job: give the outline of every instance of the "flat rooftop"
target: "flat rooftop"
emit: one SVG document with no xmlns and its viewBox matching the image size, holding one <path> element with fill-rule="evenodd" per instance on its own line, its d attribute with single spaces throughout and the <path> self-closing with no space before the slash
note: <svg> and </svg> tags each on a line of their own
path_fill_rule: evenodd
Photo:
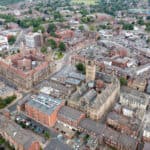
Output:
<svg viewBox="0 0 150 150">
<path fill-rule="evenodd" d="M 63 143 L 60 141 L 56 139 L 52 139 L 48 145 L 47 144 L 46 148 L 43 149 L 46 150 L 71 150 L 71 149 L 68 145 Z"/>
<path fill-rule="evenodd" d="M 14 89 L 13 89 L 8 86 L 3 87 L 1 88 L 0 86 L 0 95 L 4 95 L 10 92 L 14 92 Z"/>
<path fill-rule="evenodd" d="M 71 121 L 78 121 L 80 119 L 81 115 L 85 114 L 82 112 L 67 106 L 64 106 L 59 110 L 58 115 L 59 116 L 64 116 L 62 117 L 66 118 Z"/>
<path fill-rule="evenodd" d="M 62 102 L 62 100 L 55 98 L 52 97 L 46 94 L 42 94 L 41 92 L 41 94 L 30 97 L 30 100 L 26 103 L 29 105 L 37 109 L 46 114 L 50 115 Z"/>
<path fill-rule="evenodd" d="M 65 82 L 72 85 L 79 85 L 81 82 L 82 81 L 74 78 L 67 78 Z"/>
<path fill-rule="evenodd" d="M 105 126 L 102 124 L 98 122 L 96 122 L 88 118 L 85 118 L 87 119 L 83 119 L 80 123 L 79 126 L 84 129 L 88 132 L 93 133 L 96 135 L 98 135 L 102 134 Z"/>
<path fill-rule="evenodd" d="M 81 74 L 82 73 L 71 72 L 70 74 L 69 72 L 69 77 L 74 78 L 79 80 L 83 80 L 81 81 L 85 80 L 85 75 Z"/>
</svg>

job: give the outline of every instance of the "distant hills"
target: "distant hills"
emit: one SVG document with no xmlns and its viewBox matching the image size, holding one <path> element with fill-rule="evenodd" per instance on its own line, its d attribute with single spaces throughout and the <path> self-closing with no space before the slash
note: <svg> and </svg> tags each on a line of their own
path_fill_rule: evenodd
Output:
<svg viewBox="0 0 150 150">
<path fill-rule="evenodd" d="M 0 0 L 0 5 L 4 5 L 3 6 L 16 3 L 18 2 L 25 1 L 23 0 Z"/>
</svg>

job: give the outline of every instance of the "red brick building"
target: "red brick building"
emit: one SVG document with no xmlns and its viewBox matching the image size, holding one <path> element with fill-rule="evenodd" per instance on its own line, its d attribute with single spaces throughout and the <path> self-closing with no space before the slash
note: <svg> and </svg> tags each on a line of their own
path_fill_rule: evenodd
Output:
<svg viewBox="0 0 150 150">
<path fill-rule="evenodd" d="M 104 143 L 105 143 L 110 146 L 116 148 L 118 150 L 137 150 L 138 142 L 139 141 L 123 133 L 120 133 L 110 128 L 106 127 L 103 132 L 103 139 Z"/>
<path fill-rule="evenodd" d="M 59 109 L 65 104 L 59 99 L 56 99 L 49 96 L 45 94 L 40 94 L 30 99 L 25 105 L 25 111 L 28 116 L 44 125 L 48 127 L 53 127 L 55 124 L 57 120 L 57 117 Z"/>
<path fill-rule="evenodd" d="M 87 61 L 88 63 L 88 58 L 85 56 L 80 56 L 78 53 L 77 55 L 73 55 L 71 58 L 71 63 L 74 64 L 83 63 L 84 65 Z M 104 69 L 105 67 L 104 63 L 97 60 L 92 60 L 96 66 L 96 67 L 100 69 Z"/>
<path fill-rule="evenodd" d="M 70 30 L 59 30 L 61 31 L 56 31 L 56 35 L 61 39 L 64 40 L 65 39 L 69 39 L 73 37 L 74 35 L 74 31 Z"/>
<path fill-rule="evenodd" d="M 47 61 L 45 56 L 37 51 L 38 50 L 25 50 L 24 48 L 22 52 L 21 52 L 0 60 L 0 76 L 1 76 L 12 82 L 16 85 L 21 88 L 28 89 L 32 88 L 32 87 L 40 81 L 47 77 L 55 67 L 55 64 L 52 62 Z"/>
<path fill-rule="evenodd" d="M 85 114 L 84 113 L 79 111 L 67 106 L 63 106 L 59 111 L 58 116 L 58 120 L 59 120 L 67 124 L 69 124 L 69 125 L 77 128 L 78 125 L 83 118 L 85 118 Z"/>
<path fill-rule="evenodd" d="M 59 132 L 60 132 L 65 136 L 69 138 L 72 138 L 75 134 L 78 129 L 78 126 L 80 122 L 84 117 L 85 119 L 85 114 L 82 112 L 67 106 L 64 106 L 59 110 L 58 115 L 58 120 L 55 126 L 56 131 Z"/>
<path fill-rule="evenodd" d="M 127 67 L 127 63 L 130 61 L 127 59 L 123 59 L 119 58 L 117 59 L 113 59 L 112 61 L 112 65 L 122 68 L 126 68 Z"/>
<path fill-rule="evenodd" d="M 0 118 L 0 136 L 1 136 L 7 141 L 17 150 L 40 150 L 40 145 L 39 141 L 35 138 L 34 134 L 23 129 L 18 125 L 12 121 L 5 117 L 1 115 Z"/>
<path fill-rule="evenodd" d="M 119 50 L 111 50 L 109 54 L 110 57 L 115 56 L 126 57 L 127 55 L 127 50 L 123 49 Z"/>
<path fill-rule="evenodd" d="M 140 120 L 133 118 L 126 117 L 118 114 L 116 112 L 112 112 L 108 114 L 107 119 L 107 125 L 108 125 L 114 128 L 119 131 L 121 131 L 129 135 L 132 135 L 136 137 L 138 134 L 139 132 L 140 122 L 141 124 Z"/>
</svg>

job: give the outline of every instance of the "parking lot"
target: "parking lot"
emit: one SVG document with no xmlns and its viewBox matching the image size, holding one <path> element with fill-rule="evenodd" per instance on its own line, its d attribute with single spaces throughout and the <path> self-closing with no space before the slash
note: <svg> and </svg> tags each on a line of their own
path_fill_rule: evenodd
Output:
<svg viewBox="0 0 150 150">
<path fill-rule="evenodd" d="M 58 135 L 54 130 L 44 126 L 39 123 L 28 117 L 23 114 L 18 114 L 20 115 L 16 115 L 15 120 L 22 128 L 25 128 L 32 131 L 33 132 L 39 135 L 44 137 L 46 141 L 47 140 L 51 138 L 57 138 L 57 134 Z"/>
</svg>

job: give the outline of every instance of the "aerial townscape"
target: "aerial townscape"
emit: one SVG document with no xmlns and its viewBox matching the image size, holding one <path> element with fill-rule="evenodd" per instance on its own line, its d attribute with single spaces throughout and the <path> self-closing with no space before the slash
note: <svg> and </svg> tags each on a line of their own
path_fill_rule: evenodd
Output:
<svg viewBox="0 0 150 150">
<path fill-rule="evenodd" d="M 150 150 L 150 0 L 0 0 L 0 150 Z"/>
</svg>

